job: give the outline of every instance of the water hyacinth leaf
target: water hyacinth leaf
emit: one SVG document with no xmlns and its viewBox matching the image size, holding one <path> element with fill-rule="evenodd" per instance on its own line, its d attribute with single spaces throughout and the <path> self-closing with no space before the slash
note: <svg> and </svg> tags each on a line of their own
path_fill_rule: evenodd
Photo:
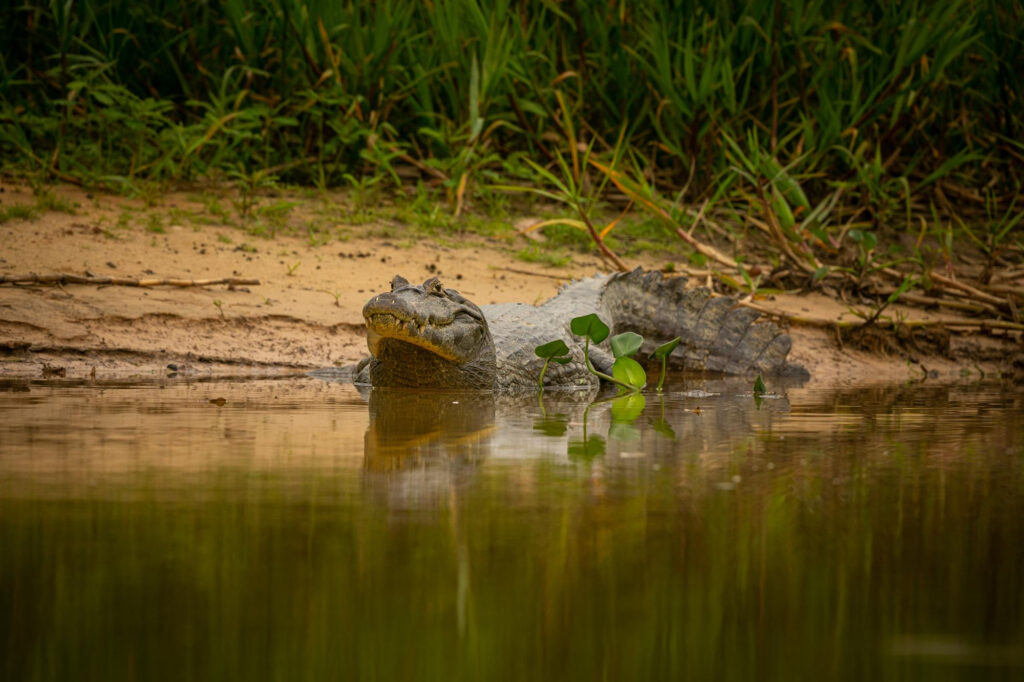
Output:
<svg viewBox="0 0 1024 682">
<path fill-rule="evenodd" d="M 636 390 L 642 389 L 646 384 L 646 374 L 642 366 L 636 361 L 628 357 L 620 357 L 615 360 L 612 369 L 612 373 L 615 379 L 623 384 Z"/>
<path fill-rule="evenodd" d="M 667 369 L 667 358 L 671 353 L 681 342 L 681 337 L 677 337 L 657 347 L 650 355 L 651 359 L 661 360 L 661 371 L 656 389 L 660 393 L 662 391 Z"/>
<path fill-rule="evenodd" d="M 653 350 L 649 357 L 652 359 L 662 360 L 668 357 L 681 342 L 681 337 L 678 336 L 673 339 L 659 346 Z"/>
<path fill-rule="evenodd" d="M 559 364 L 565 365 L 570 362 L 570 357 L 565 357 L 569 352 L 569 348 L 562 340 L 558 339 L 541 345 L 535 348 L 535 354 L 546 360 L 538 378 L 538 386 L 543 390 L 544 377 L 549 364 L 552 360 Z"/>
<path fill-rule="evenodd" d="M 585 336 L 595 343 L 599 343 L 606 339 L 610 333 L 609 327 L 595 314 L 591 314 L 574 318 L 570 322 L 570 327 L 573 334 L 580 336 Z"/>
<path fill-rule="evenodd" d="M 639 350 L 643 343 L 643 337 L 633 332 L 625 332 L 614 336 L 610 339 L 610 343 L 613 353 L 616 358 L 629 357 L 633 355 Z"/>
<path fill-rule="evenodd" d="M 554 359 L 559 362 L 560 356 L 566 356 L 569 352 L 569 348 L 563 340 L 559 339 L 535 347 L 535 352 L 538 357 L 548 359 Z"/>
<path fill-rule="evenodd" d="M 619 397 L 612 401 L 611 414 L 613 421 L 630 423 L 636 420 L 642 413 L 646 406 L 646 400 L 642 393 L 633 393 L 631 394 Z"/>
</svg>

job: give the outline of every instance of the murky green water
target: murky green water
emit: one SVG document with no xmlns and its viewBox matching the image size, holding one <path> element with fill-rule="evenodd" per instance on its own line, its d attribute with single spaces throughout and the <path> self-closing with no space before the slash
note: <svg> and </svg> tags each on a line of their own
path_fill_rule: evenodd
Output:
<svg viewBox="0 0 1024 682">
<path fill-rule="evenodd" d="M 637 418 L 623 405 L 495 400 L 482 394 L 374 393 L 369 403 L 349 386 L 306 380 L 93 387 L 2 384 L 0 395 L 0 678 L 7 680 L 559 680 L 1024 679 L 1024 390 L 1010 386 L 898 387 L 838 392 L 789 391 L 786 398 L 755 403 L 726 386 L 717 397 L 651 396 Z"/>
</svg>

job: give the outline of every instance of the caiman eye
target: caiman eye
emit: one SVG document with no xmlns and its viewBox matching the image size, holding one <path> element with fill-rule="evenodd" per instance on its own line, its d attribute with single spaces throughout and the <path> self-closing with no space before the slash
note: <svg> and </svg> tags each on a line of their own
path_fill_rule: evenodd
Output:
<svg viewBox="0 0 1024 682">
<path fill-rule="evenodd" d="M 437 295 L 444 295 L 444 288 L 437 277 L 434 277 L 424 282 L 424 288 L 428 294 Z"/>
<path fill-rule="evenodd" d="M 483 321 L 483 316 L 479 312 L 467 307 L 463 307 L 455 313 L 455 319 L 462 318 L 475 321 Z"/>
<path fill-rule="evenodd" d="M 408 286 L 408 281 L 399 275 L 396 275 L 391 282 L 391 290 L 392 292 L 401 287 Z"/>
</svg>

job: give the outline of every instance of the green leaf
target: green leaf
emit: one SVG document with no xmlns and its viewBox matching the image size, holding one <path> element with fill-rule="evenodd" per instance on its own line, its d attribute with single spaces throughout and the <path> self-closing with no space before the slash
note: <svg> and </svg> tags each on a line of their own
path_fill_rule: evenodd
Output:
<svg viewBox="0 0 1024 682">
<path fill-rule="evenodd" d="M 610 343 L 613 353 L 616 358 L 627 357 L 634 355 L 639 350 L 643 343 L 643 337 L 633 332 L 625 332 L 614 336 L 610 339 Z"/>
<path fill-rule="evenodd" d="M 595 343 L 599 343 L 606 339 L 610 333 L 609 327 L 595 314 L 591 314 L 574 318 L 570 322 L 570 327 L 573 334 L 580 336 L 587 336 Z"/>
<path fill-rule="evenodd" d="M 613 421 L 630 423 L 638 418 L 645 408 L 646 404 L 646 399 L 641 393 L 633 393 L 631 394 L 619 397 L 612 401 L 611 414 Z"/>
<path fill-rule="evenodd" d="M 865 251 L 869 252 L 874 250 L 877 245 L 877 236 L 872 232 L 863 232 L 863 240 L 861 244 Z"/>
<path fill-rule="evenodd" d="M 652 359 L 656 359 L 660 360 L 668 357 L 681 342 L 681 337 L 677 337 L 655 348 L 649 356 Z"/>
<path fill-rule="evenodd" d="M 872 232 L 859 229 L 851 229 L 848 234 L 852 241 L 860 246 L 864 252 L 869 252 L 873 250 L 877 244 L 877 236 Z"/>
<path fill-rule="evenodd" d="M 562 359 L 558 356 L 564 356 L 569 353 L 569 349 L 563 340 L 559 339 L 535 347 L 535 352 L 538 357 L 556 359 L 557 362 Z M 562 363 L 568 362 L 567 357 Z"/>
<path fill-rule="evenodd" d="M 760 397 L 766 393 L 766 387 L 762 377 L 759 373 L 754 383 L 753 392 L 756 397 Z"/>
<path fill-rule="evenodd" d="M 638 390 L 642 388 L 646 385 L 646 374 L 642 366 L 636 361 L 628 357 L 618 357 L 615 361 L 612 368 L 612 373 L 615 379 L 633 388 Z"/>
<path fill-rule="evenodd" d="M 796 223 L 795 218 L 789 204 L 781 192 L 773 187 L 772 198 L 771 204 L 781 227 L 788 238 L 795 240 L 797 237 L 794 228 Z"/>
<path fill-rule="evenodd" d="M 910 276 L 906 276 L 898 288 L 890 294 L 887 300 L 888 303 L 893 303 L 904 293 L 905 293 L 915 285 L 918 280 Z"/>
</svg>

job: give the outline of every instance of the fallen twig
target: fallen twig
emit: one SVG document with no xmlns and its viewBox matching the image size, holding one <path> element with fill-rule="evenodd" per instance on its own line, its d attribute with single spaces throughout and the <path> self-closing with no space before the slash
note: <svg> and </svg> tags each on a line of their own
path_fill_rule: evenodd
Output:
<svg viewBox="0 0 1024 682">
<path fill-rule="evenodd" d="M 999 297 L 984 292 L 974 287 L 957 280 L 933 272 L 931 275 L 932 280 L 961 291 L 977 299 L 996 305 L 1005 305 L 1006 301 Z"/>
<path fill-rule="evenodd" d="M 990 292 L 1008 294 L 1012 295 L 1018 298 L 1024 299 L 1024 289 L 1001 285 L 987 285 L 986 290 Z"/>
<path fill-rule="evenodd" d="M 933 282 L 934 289 L 948 295 L 967 299 L 979 305 L 984 305 L 990 309 L 1008 308 L 1008 300 L 984 291 L 960 281 L 932 272 L 930 276 Z M 901 280 L 906 276 L 893 268 L 881 268 L 880 271 L 886 275 L 896 280 Z M 1019 290 L 1010 289 L 1007 293 L 1019 295 Z"/>
<path fill-rule="evenodd" d="M 934 298 L 904 291 L 898 298 L 898 302 L 909 303 L 924 306 L 937 306 L 978 313 L 1000 314 L 998 310 L 992 305 L 980 302 L 971 303 L 963 301 Z M 895 289 L 883 288 L 874 292 L 881 296 L 889 296 L 897 290 Z"/>
<path fill-rule="evenodd" d="M 540 277 L 549 278 L 561 281 L 570 281 L 574 278 L 569 275 L 562 275 L 538 272 L 508 267 L 496 267 L 492 269 L 505 271 L 518 274 Z"/>
<path fill-rule="evenodd" d="M 260 285 L 260 281 L 256 279 L 231 277 L 214 279 L 197 279 L 153 278 L 143 279 L 124 277 L 98 276 L 84 276 L 66 273 L 38 274 L 31 273 L 12 275 L 0 275 L 0 284 L 70 284 L 109 285 L 143 287 L 165 286 L 184 287 L 199 287 L 213 285 L 227 285 L 231 286 L 250 285 Z"/>
<path fill-rule="evenodd" d="M 998 320 L 985 319 L 976 321 L 938 320 L 903 320 L 898 322 L 886 321 L 874 321 L 880 326 L 896 326 L 917 327 L 940 326 L 958 330 L 971 328 L 976 329 L 1002 329 L 1020 331 L 1024 331 L 1024 324 Z M 830 328 L 847 328 L 864 326 L 864 320 L 849 321 L 835 320 L 826 320 L 818 318 L 809 318 L 764 306 L 751 301 L 738 301 L 738 305 L 750 308 L 762 313 L 784 319 L 792 323 L 804 325 Z"/>
</svg>

